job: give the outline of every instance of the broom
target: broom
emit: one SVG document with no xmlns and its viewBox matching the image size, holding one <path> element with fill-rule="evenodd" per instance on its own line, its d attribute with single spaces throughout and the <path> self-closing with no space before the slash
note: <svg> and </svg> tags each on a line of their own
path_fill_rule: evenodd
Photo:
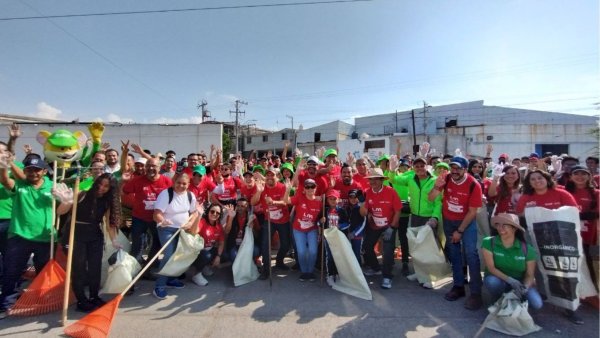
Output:
<svg viewBox="0 0 600 338">
<path fill-rule="evenodd" d="M 320 283 L 322 287 L 324 283 L 324 276 L 325 264 L 324 260 L 325 252 L 325 246 L 324 229 L 324 225 L 323 223 L 321 228 L 320 226 L 321 242 L 321 264 L 320 279 Z M 322 210 L 324 217 L 328 217 L 325 214 L 325 208 L 326 194 L 322 194 L 323 205 Z"/>
<path fill-rule="evenodd" d="M 68 293 L 64 296 L 65 271 L 62 268 L 54 259 L 54 252 L 55 210 L 56 202 L 54 198 L 52 200 L 52 219 L 50 249 L 50 259 L 41 271 L 37 275 L 27 289 L 24 290 L 13 307 L 9 311 L 9 315 L 20 316 L 25 316 L 38 315 L 58 310 L 62 307 L 63 302 L 69 302 Z M 53 176 L 53 188 L 56 188 L 56 175 Z M 57 163 L 54 160 L 53 165 L 56 174 Z M 74 296 L 70 298 L 74 301 Z"/>
<path fill-rule="evenodd" d="M 152 264 L 174 239 L 178 236 L 182 229 L 180 227 L 176 233 L 172 236 L 136 276 L 122 292 L 113 299 L 101 307 L 74 323 L 64 329 L 64 333 L 70 337 L 93 338 L 107 338 L 112 325 L 112 322 L 117 312 L 121 300 L 127 292 L 152 265 Z"/>
<path fill-rule="evenodd" d="M 68 301 L 71 280 L 73 252 L 74 244 L 74 240 L 76 221 L 78 201 L 80 179 L 78 170 L 77 171 L 74 190 L 73 197 L 73 201 L 70 224 L 69 239 L 69 244 L 67 257 L 66 276 L 67 277 L 64 286 L 64 297 L 62 307 L 62 317 L 61 321 L 63 326 L 67 325 L 66 324 L 67 318 L 67 312 L 69 304 Z"/>
</svg>

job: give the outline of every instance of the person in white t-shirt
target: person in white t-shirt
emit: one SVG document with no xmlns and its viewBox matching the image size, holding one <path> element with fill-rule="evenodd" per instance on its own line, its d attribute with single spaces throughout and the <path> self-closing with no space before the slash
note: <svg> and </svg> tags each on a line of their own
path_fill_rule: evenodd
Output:
<svg viewBox="0 0 600 338">
<path fill-rule="evenodd" d="M 190 182 L 190 177 L 184 173 L 178 176 L 172 188 L 165 189 L 157 197 L 154 207 L 154 220 L 157 224 L 158 235 L 162 247 L 177 231 L 180 228 L 191 231 L 193 225 L 197 223 L 197 219 L 198 215 L 196 207 L 196 199 L 194 195 L 187 190 Z M 167 295 L 166 287 L 181 289 L 185 286 L 178 278 L 163 276 L 159 276 L 156 281 L 155 288 L 153 294 L 157 299 L 165 299 Z M 177 247 L 177 239 L 174 239 L 164 251 L 160 266 L 161 270 Z"/>
</svg>

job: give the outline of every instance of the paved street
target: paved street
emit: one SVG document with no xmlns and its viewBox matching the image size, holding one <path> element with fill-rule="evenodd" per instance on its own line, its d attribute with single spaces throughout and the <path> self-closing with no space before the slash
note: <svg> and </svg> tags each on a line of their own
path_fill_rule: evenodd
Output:
<svg viewBox="0 0 600 338">
<path fill-rule="evenodd" d="M 426 290 L 400 276 L 398 270 L 392 290 L 379 289 L 379 279 L 375 277 L 368 278 L 373 294 L 373 301 L 367 301 L 348 296 L 316 283 L 300 282 L 296 279 L 300 273 L 292 271 L 274 277 L 272 290 L 267 281 L 257 281 L 237 288 L 233 287 L 232 278 L 229 272 L 222 270 L 208 278 L 209 286 L 199 287 L 188 280 L 185 289 L 171 290 L 168 299 L 159 302 L 151 294 L 153 283 L 149 281 L 140 281 L 134 295 L 124 298 L 113 324 L 111 337 L 175 337 L 179 336 L 198 337 L 281 337 L 285 335 L 296 337 L 434 337 L 472 337 L 488 313 L 484 309 L 474 312 L 463 309 L 462 300 L 453 303 L 443 300 L 443 295 L 449 288 L 449 284 L 434 290 Z M 533 313 L 534 321 L 544 329 L 530 337 L 598 337 L 598 311 L 587 305 L 581 307 L 581 314 L 585 321 L 583 326 L 572 325 L 554 306 L 546 305 L 543 309 Z M 56 312 L 42 316 L 21 318 L 11 317 L 0 321 L 0 336 L 20 337 L 61 336 L 62 330 L 59 321 L 60 313 Z M 84 315 L 75 311 L 69 311 L 70 323 Z M 502 337 L 503 335 L 486 330 L 482 337 Z"/>
</svg>

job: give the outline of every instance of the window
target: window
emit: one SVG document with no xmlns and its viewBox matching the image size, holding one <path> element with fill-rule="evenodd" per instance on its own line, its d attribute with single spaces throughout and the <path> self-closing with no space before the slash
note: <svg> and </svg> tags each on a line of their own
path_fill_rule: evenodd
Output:
<svg viewBox="0 0 600 338">
<path fill-rule="evenodd" d="M 249 144 L 253 143 L 252 142 L 252 137 L 247 137 L 246 139 L 246 143 Z"/>
<path fill-rule="evenodd" d="M 314 136 L 314 142 L 320 142 L 321 138 L 321 133 L 316 133 L 315 131 Z"/>
<path fill-rule="evenodd" d="M 285 140 L 289 139 L 287 137 L 287 133 L 282 133 L 281 136 L 281 140 Z"/>
<path fill-rule="evenodd" d="M 268 142 L 268 135 L 264 135 L 262 136 L 263 142 Z"/>
<path fill-rule="evenodd" d="M 374 140 L 372 141 L 365 141 L 364 144 L 364 150 L 366 153 L 369 149 L 378 148 L 385 148 L 385 140 Z"/>
</svg>

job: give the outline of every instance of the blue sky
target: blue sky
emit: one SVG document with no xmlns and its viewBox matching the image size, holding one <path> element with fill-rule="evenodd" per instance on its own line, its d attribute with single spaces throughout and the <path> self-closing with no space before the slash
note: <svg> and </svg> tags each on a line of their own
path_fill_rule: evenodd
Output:
<svg viewBox="0 0 600 338">
<path fill-rule="evenodd" d="M 242 122 L 269 129 L 279 129 L 291 126 L 287 115 L 293 115 L 295 127 L 301 124 L 308 127 L 338 119 L 353 123 L 352 118 L 422 107 L 424 100 L 432 106 L 484 99 L 486 104 L 597 116 L 600 101 L 599 56 L 599 8 L 596 0 L 436 1 L 373 0 L 366 2 L 199 11 L 153 14 L 100 16 L 28 20 L 0 20 L 0 113 L 31 115 L 68 120 L 74 119 L 148 123 L 163 122 L 198 122 L 201 118 L 196 106 L 201 99 L 207 100 L 212 117 L 220 121 L 231 121 L 236 98 L 247 102 Z M 309 0 L 105 1 L 6 0 L 0 3 L 0 18 L 87 13 L 95 13 L 304 2 Z"/>
</svg>

